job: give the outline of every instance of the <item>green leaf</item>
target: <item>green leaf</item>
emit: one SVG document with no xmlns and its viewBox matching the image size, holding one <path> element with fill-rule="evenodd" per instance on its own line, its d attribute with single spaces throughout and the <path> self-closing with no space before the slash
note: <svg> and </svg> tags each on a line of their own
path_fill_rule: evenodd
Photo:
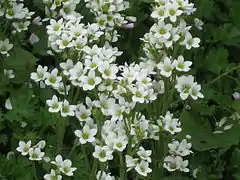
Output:
<svg viewBox="0 0 240 180">
<path fill-rule="evenodd" d="M 34 71 L 35 67 L 36 60 L 35 56 L 31 53 L 18 47 L 14 47 L 11 51 L 11 55 L 4 61 L 4 67 L 7 69 L 13 69 L 15 74 L 15 78 L 13 80 L 14 83 L 19 84 L 26 82 L 28 82 L 30 73 Z"/>
<path fill-rule="evenodd" d="M 213 134 L 210 124 L 205 119 L 204 126 L 201 120 L 201 116 L 198 114 L 192 114 L 188 112 L 185 111 L 181 114 L 180 118 L 182 125 L 183 130 L 180 134 L 179 137 L 183 137 L 182 138 L 188 134 L 192 136 L 191 143 L 192 141 L 193 147 L 193 148 L 199 151 L 203 151 L 212 149 L 221 148 L 227 147 L 233 145 L 238 144 L 240 136 L 239 131 L 240 126 L 236 123 L 231 130 L 227 131 L 222 134 Z"/>
<path fill-rule="evenodd" d="M 3 134 L 0 134 L 0 144 L 3 144 L 5 147 L 6 143 L 7 145 L 8 139 L 7 135 Z"/>
<path fill-rule="evenodd" d="M 211 49 L 206 56 L 204 60 L 204 64 L 206 69 L 216 74 L 216 75 L 220 75 L 220 74 L 228 65 L 228 51 L 221 46 L 219 46 L 219 47 Z"/>
</svg>

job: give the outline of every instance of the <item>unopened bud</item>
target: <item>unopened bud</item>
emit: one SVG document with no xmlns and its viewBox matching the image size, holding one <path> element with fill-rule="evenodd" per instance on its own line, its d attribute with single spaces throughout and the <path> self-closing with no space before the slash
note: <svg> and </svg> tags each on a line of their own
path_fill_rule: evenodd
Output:
<svg viewBox="0 0 240 180">
<path fill-rule="evenodd" d="M 133 16 L 127 16 L 126 19 L 127 20 L 130 22 L 134 23 L 135 21 L 136 23 L 137 18 Z"/>
<path fill-rule="evenodd" d="M 122 27 L 127 29 L 131 29 L 135 26 L 134 25 L 133 23 L 129 23 L 127 24 L 123 24 Z"/>
<path fill-rule="evenodd" d="M 238 92 L 236 92 L 232 95 L 235 100 L 240 100 L 240 93 Z"/>
</svg>

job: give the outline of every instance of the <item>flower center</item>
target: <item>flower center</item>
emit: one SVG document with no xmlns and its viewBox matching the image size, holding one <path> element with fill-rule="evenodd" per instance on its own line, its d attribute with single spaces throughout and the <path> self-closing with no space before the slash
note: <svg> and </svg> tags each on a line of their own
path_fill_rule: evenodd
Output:
<svg viewBox="0 0 240 180">
<path fill-rule="evenodd" d="M 105 151 L 101 151 L 99 154 L 99 155 L 101 158 L 105 158 L 106 156 L 106 152 Z"/>
<path fill-rule="evenodd" d="M 91 77 L 88 81 L 89 86 L 90 85 L 94 85 L 95 84 L 95 80 L 92 78 Z"/>
</svg>

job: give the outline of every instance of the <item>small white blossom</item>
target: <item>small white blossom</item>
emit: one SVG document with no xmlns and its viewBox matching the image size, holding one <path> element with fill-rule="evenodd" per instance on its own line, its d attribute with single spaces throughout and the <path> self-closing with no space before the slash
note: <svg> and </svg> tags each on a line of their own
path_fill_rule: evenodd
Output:
<svg viewBox="0 0 240 180">
<path fill-rule="evenodd" d="M 48 68 L 47 66 L 42 67 L 41 65 L 38 65 L 37 70 L 37 72 L 35 72 L 31 73 L 31 79 L 35 81 L 36 82 L 40 82 L 38 81 L 45 80 L 47 78 L 48 74 L 47 72 Z"/>
<path fill-rule="evenodd" d="M 45 180 L 54 180 L 52 179 L 57 180 L 61 180 L 62 178 L 62 176 L 57 174 L 55 170 L 51 169 L 50 174 L 45 174 L 44 177 Z"/>
<path fill-rule="evenodd" d="M 13 109 L 10 99 L 7 99 L 5 102 L 5 108 L 9 110 L 12 110 Z"/>
<path fill-rule="evenodd" d="M 97 129 L 95 128 L 90 128 L 89 125 L 85 124 L 82 130 L 77 130 L 75 131 L 75 135 L 78 137 L 81 144 L 84 144 L 88 142 L 93 142 L 95 141 L 95 137 L 94 137 L 97 133 Z"/>
<path fill-rule="evenodd" d="M 62 102 L 59 102 L 57 97 L 58 96 L 54 95 L 51 100 L 46 100 L 46 102 L 49 107 L 49 112 L 54 113 L 59 112 L 62 108 Z"/>
<path fill-rule="evenodd" d="M 42 160 L 43 157 L 45 153 L 40 151 L 42 150 L 39 148 L 30 148 L 29 153 L 29 159 L 34 161 L 38 161 Z"/>
<path fill-rule="evenodd" d="M 136 165 L 135 169 L 138 173 L 139 174 L 143 176 L 147 177 L 147 174 L 152 172 L 152 169 L 149 168 L 149 163 L 146 161 L 142 160 L 141 162 Z"/>
<path fill-rule="evenodd" d="M 96 145 L 95 148 L 95 152 L 94 150 L 93 156 L 99 160 L 101 162 L 105 162 L 109 160 L 112 160 L 113 158 L 112 151 L 110 150 L 109 149 L 107 146 L 103 146 L 103 147 Z"/>
<path fill-rule="evenodd" d="M 28 154 L 31 147 L 31 141 L 29 141 L 26 143 L 23 141 L 19 141 L 19 148 L 18 146 L 16 150 L 22 154 L 24 156 L 26 156 Z"/>
</svg>

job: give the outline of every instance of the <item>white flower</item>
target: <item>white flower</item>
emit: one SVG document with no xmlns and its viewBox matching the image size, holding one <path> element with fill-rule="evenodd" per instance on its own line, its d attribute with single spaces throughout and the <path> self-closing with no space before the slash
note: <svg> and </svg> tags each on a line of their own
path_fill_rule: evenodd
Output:
<svg viewBox="0 0 240 180">
<path fill-rule="evenodd" d="M 48 34 L 52 34 L 60 36 L 59 35 L 61 34 L 62 30 L 63 26 L 64 27 L 63 23 L 63 19 L 61 17 L 61 19 L 57 21 L 53 19 L 50 20 L 50 25 L 49 25 L 45 28 L 49 29 L 47 31 Z"/>
<path fill-rule="evenodd" d="M 109 149 L 107 146 L 103 146 L 103 147 L 96 145 L 95 148 L 95 152 L 94 150 L 93 156 L 98 159 L 99 159 L 100 162 L 105 162 L 109 160 L 112 160 L 113 158 L 112 151 L 110 150 Z"/>
<path fill-rule="evenodd" d="M 202 30 L 203 28 L 202 27 L 204 24 L 200 19 L 196 18 L 194 18 L 194 22 L 197 29 Z"/>
<path fill-rule="evenodd" d="M 124 136 L 121 136 L 117 137 L 114 141 L 113 149 L 115 149 L 121 152 L 125 149 L 128 143 L 128 139 Z"/>
<path fill-rule="evenodd" d="M 58 94 L 64 95 L 68 95 L 69 91 L 71 87 L 70 85 L 66 85 L 62 82 L 60 82 L 58 87 L 52 87 L 60 93 Z"/>
<path fill-rule="evenodd" d="M 96 174 L 96 179 L 99 180 L 115 180 L 115 179 L 112 175 L 111 177 L 111 173 L 108 173 L 108 174 L 104 171 L 98 171 L 97 176 Z"/>
<path fill-rule="evenodd" d="M 77 38 L 73 43 L 74 47 L 75 45 L 76 50 L 82 51 L 83 47 L 84 48 L 87 43 L 87 38 L 85 37 L 81 37 L 83 38 Z"/>
<path fill-rule="evenodd" d="M 65 99 L 63 102 L 61 110 L 61 116 L 65 117 L 68 116 L 74 116 L 75 114 L 75 112 L 74 112 L 76 108 L 76 106 L 74 105 L 69 105 L 69 102 Z"/>
<path fill-rule="evenodd" d="M 72 167 L 71 168 L 72 164 L 71 160 L 67 159 L 62 162 L 60 167 L 59 170 L 63 173 L 68 176 L 73 176 L 73 172 L 78 168 Z"/>
<path fill-rule="evenodd" d="M 94 70 L 99 67 L 99 66 L 103 64 L 103 62 L 100 58 L 99 60 L 99 57 L 95 55 L 90 59 L 87 58 L 85 61 L 85 65 L 86 67 L 85 68 L 87 69 Z"/>
<path fill-rule="evenodd" d="M 83 90 L 85 91 L 94 89 L 96 85 L 100 84 L 102 80 L 100 77 L 95 76 L 95 71 L 90 71 L 87 76 L 81 76 L 80 79 L 82 80 L 83 84 Z"/>
<path fill-rule="evenodd" d="M 163 6 L 156 6 L 154 9 L 154 10 L 151 15 L 152 18 L 155 18 L 162 21 L 163 20 L 167 17 L 167 13 L 165 7 Z"/>
<path fill-rule="evenodd" d="M 61 39 L 58 39 L 56 42 L 56 44 L 60 47 L 58 48 L 62 50 L 66 48 L 71 48 L 73 46 L 73 42 L 70 40 L 72 40 L 72 36 L 68 35 L 67 33 L 64 33 L 61 35 Z"/>
<path fill-rule="evenodd" d="M 41 18 L 42 17 L 39 16 L 35 17 L 32 21 L 32 23 L 37 25 L 40 26 L 42 25 Z"/>
<path fill-rule="evenodd" d="M 97 17 L 96 16 L 96 20 L 98 24 L 100 29 L 102 30 L 106 28 L 107 20 L 107 16 L 104 14 L 101 15 Z"/>
<path fill-rule="evenodd" d="M 91 120 L 92 120 L 91 115 L 91 111 L 90 109 L 86 109 L 86 107 L 82 104 L 80 104 L 76 106 L 76 112 L 75 110 L 76 117 L 77 117 L 79 121 L 83 122 L 83 121 L 87 122 Z"/>
<path fill-rule="evenodd" d="M 190 33 L 186 33 L 184 41 L 179 44 L 187 46 L 186 47 L 186 49 L 190 50 L 192 47 L 197 48 L 201 45 L 198 44 L 200 43 L 200 39 L 196 37 L 197 38 L 193 38 L 191 34 Z"/>
<path fill-rule="evenodd" d="M 24 156 L 28 154 L 31 147 L 31 141 L 29 141 L 26 143 L 23 141 L 19 141 L 19 148 L 18 146 L 16 150 L 22 154 Z"/>
<path fill-rule="evenodd" d="M 81 144 L 84 144 L 88 142 L 93 142 L 95 141 L 95 137 L 94 137 L 97 133 L 97 129 L 95 128 L 90 128 L 89 125 L 85 124 L 82 130 L 81 132 L 81 130 L 77 130 L 75 131 L 75 135 L 78 137 Z"/>
<path fill-rule="evenodd" d="M 34 161 L 38 161 L 42 160 L 43 157 L 45 153 L 40 151 L 42 150 L 39 148 L 30 148 L 29 153 L 29 159 Z"/>
<path fill-rule="evenodd" d="M 115 106 L 115 99 L 113 98 L 108 98 L 105 94 L 101 93 L 103 94 L 99 94 L 99 101 L 96 101 L 94 102 L 96 107 L 102 108 L 101 109 L 102 113 L 107 116 L 111 114 L 110 113 L 109 111 L 111 107 Z"/>
<path fill-rule="evenodd" d="M 7 37 L 4 41 L 0 41 L 0 50 L 1 54 L 6 55 L 9 53 L 7 52 L 13 48 L 13 44 L 11 44 L 10 45 L 9 40 Z"/>
<path fill-rule="evenodd" d="M 45 84 L 51 86 L 55 87 L 56 88 L 58 87 L 60 82 L 61 82 L 62 78 L 62 77 L 57 75 L 58 73 L 58 69 L 56 68 L 52 70 L 51 73 L 47 73 L 46 77 L 47 79 L 45 80 Z"/>
<path fill-rule="evenodd" d="M 102 74 L 103 79 L 116 79 L 117 76 L 116 75 L 118 71 L 118 66 L 117 68 L 116 64 L 109 64 L 108 62 L 104 62 L 101 66 L 98 67 L 98 69 Z"/>
<path fill-rule="evenodd" d="M 29 25 L 30 25 L 30 22 L 28 21 L 24 21 L 26 22 L 15 22 L 11 23 L 13 24 L 13 28 L 14 26 L 17 32 L 21 32 L 27 30 Z"/>
<path fill-rule="evenodd" d="M 73 65 L 73 61 L 70 59 L 69 59 L 65 62 L 63 62 L 59 64 L 60 66 L 63 70 L 63 74 L 67 76 L 69 75 L 69 70 L 73 68 L 74 66 Z"/>
<path fill-rule="evenodd" d="M 36 74 L 35 72 L 31 73 L 31 79 L 35 81 L 36 82 L 38 82 L 42 80 L 45 80 L 48 75 L 47 71 L 48 69 L 48 67 L 46 66 L 42 67 L 41 65 L 38 65 Z"/>
<path fill-rule="evenodd" d="M 46 102 L 49 107 L 49 112 L 55 113 L 60 111 L 62 108 L 62 102 L 59 102 L 57 97 L 58 96 L 54 95 L 51 100 L 46 100 Z"/>
<path fill-rule="evenodd" d="M 12 69 L 6 70 L 8 69 L 4 69 L 4 73 L 7 77 L 8 76 L 9 79 L 12 79 L 16 76 L 13 74 L 13 70 Z"/>
<path fill-rule="evenodd" d="M 164 158 L 164 166 L 163 164 L 164 168 L 165 168 L 170 172 L 176 171 L 179 167 L 177 165 L 176 160 L 174 156 L 168 156 Z"/>
<path fill-rule="evenodd" d="M 145 97 L 145 95 L 146 97 L 148 93 L 147 90 L 143 87 L 141 86 L 137 88 L 136 87 L 132 87 L 131 90 L 133 94 L 132 99 L 134 102 L 144 103 Z"/>
<path fill-rule="evenodd" d="M 234 92 L 232 95 L 232 96 L 234 99 L 235 100 L 240 100 L 240 93 L 238 92 Z"/>
<path fill-rule="evenodd" d="M 62 165 L 63 161 L 62 156 L 61 155 L 57 155 L 55 158 L 55 161 L 51 161 L 51 163 L 59 167 Z"/>
<path fill-rule="evenodd" d="M 108 110 L 109 114 L 113 117 L 111 117 L 111 121 L 118 121 L 116 120 L 121 121 L 123 118 L 123 113 L 125 109 L 125 107 L 117 104 L 114 105 L 110 107 L 109 108 L 109 112 Z"/>
<path fill-rule="evenodd" d="M 200 85 L 196 83 L 192 84 L 192 85 L 190 89 L 189 88 L 189 93 L 191 97 L 195 100 L 197 100 L 199 98 L 204 98 L 203 94 L 200 92 L 201 88 L 201 85 Z"/>
<path fill-rule="evenodd" d="M 164 163 L 164 168 L 165 168 L 169 171 L 171 172 L 177 170 L 179 170 L 185 172 L 189 172 L 189 169 L 187 168 L 188 164 L 188 160 L 183 160 L 181 156 L 167 156 L 166 158 L 165 156 Z"/>
<path fill-rule="evenodd" d="M 178 126 L 180 126 L 180 123 L 178 119 L 174 118 L 173 118 L 170 120 L 165 121 L 164 130 L 168 131 L 169 132 L 173 135 L 174 134 L 182 131 L 182 128 Z"/>
<path fill-rule="evenodd" d="M 186 139 L 182 140 L 179 144 L 179 141 L 176 140 L 171 143 L 168 144 L 169 149 L 169 153 L 174 155 L 185 156 L 186 156 L 192 153 L 193 152 L 189 149 L 192 147 L 192 144 L 187 142 L 187 140 Z"/>
<path fill-rule="evenodd" d="M 177 78 L 177 85 L 176 83 L 175 87 L 180 94 L 180 96 L 182 100 L 186 100 L 187 99 L 189 95 L 189 91 L 192 86 L 193 86 L 194 82 L 194 77 L 191 75 L 187 76 L 181 76 Z"/>
<path fill-rule="evenodd" d="M 166 39 L 170 38 L 171 34 L 170 35 L 170 31 L 172 28 L 172 24 L 165 24 L 164 21 L 159 21 L 158 24 L 153 25 L 150 31 L 152 31 L 156 33 L 157 34 L 155 34 L 157 38 L 162 38 Z"/>
<path fill-rule="evenodd" d="M 81 80 L 80 82 L 81 75 L 82 77 L 85 73 L 86 71 L 85 67 L 83 70 L 83 64 L 81 62 L 77 62 L 72 69 L 69 70 L 69 76 L 70 76 L 69 78 L 74 86 L 81 86 L 82 84 Z"/>
<path fill-rule="evenodd" d="M 87 30 L 85 29 L 84 28 L 84 24 L 77 24 L 70 26 L 70 34 L 74 37 L 78 39 L 78 38 L 81 39 L 87 34 Z"/>
<path fill-rule="evenodd" d="M 32 33 L 29 39 L 29 40 L 32 45 L 40 41 L 40 40 L 38 36 L 36 34 Z"/>
<path fill-rule="evenodd" d="M 58 174 L 54 171 L 56 170 L 51 169 L 51 170 L 50 174 L 45 174 L 44 177 L 45 180 L 54 180 L 52 179 L 57 180 L 61 180 L 62 178 L 62 176 L 60 175 L 56 175 Z"/>
<path fill-rule="evenodd" d="M 152 171 L 153 170 L 149 168 L 149 163 L 146 161 L 142 160 L 141 162 L 136 165 L 135 169 L 138 173 L 139 174 L 146 177 L 148 173 L 151 173 Z"/>
<path fill-rule="evenodd" d="M 167 3 L 165 7 L 166 7 L 168 16 L 172 22 L 176 22 L 177 18 L 177 16 L 180 16 L 183 12 L 183 11 L 178 9 L 179 7 L 177 3 L 176 2 L 174 3 Z"/>
<path fill-rule="evenodd" d="M 126 155 L 125 154 L 126 167 L 128 168 L 127 171 L 127 172 L 134 168 L 135 167 L 136 167 L 138 160 L 138 158 L 133 158 L 132 156 Z"/>
<path fill-rule="evenodd" d="M 162 63 L 161 61 L 157 66 L 160 71 L 161 74 L 166 77 L 170 77 L 172 74 L 172 70 L 174 69 L 174 65 L 171 61 L 170 58 L 166 57 L 165 57 Z"/>
<path fill-rule="evenodd" d="M 190 61 L 184 61 L 184 57 L 180 55 L 177 60 L 174 60 L 173 63 L 174 67 L 175 65 L 176 70 L 186 72 L 187 72 L 191 69 L 189 68 L 192 64 L 192 62 Z"/>
<path fill-rule="evenodd" d="M 179 156 L 176 157 L 176 162 L 178 166 L 180 171 L 187 172 L 189 172 L 189 169 L 187 167 L 189 162 L 187 161 L 189 160 L 183 160 L 183 158 Z"/>
<path fill-rule="evenodd" d="M 91 59 L 95 56 L 100 54 L 102 50 L 102 48 L 100 48 L 96 45 L 95 44 L 92 48 L 88 46 L 85 46 L 83 49 L 83 51 L 87 54 L 86 57 L 87 59 Z"/>
<path fill-rule="evenodd" d="M 143 160 L 145 160 L 150 163 L 151 163 L 151 157 L 150 157 L 152 153 L 152 150 L 146 150 L 141 146 L 138 151 L 137 153 L 139 157 Z"/>
<path fill-rule="evenodd" d="M 12 106 L 10 99 L 8 98 L 5 103 L 5 107 L 6 109 L 11 110 L 13 109 Z"/>
</svg>

